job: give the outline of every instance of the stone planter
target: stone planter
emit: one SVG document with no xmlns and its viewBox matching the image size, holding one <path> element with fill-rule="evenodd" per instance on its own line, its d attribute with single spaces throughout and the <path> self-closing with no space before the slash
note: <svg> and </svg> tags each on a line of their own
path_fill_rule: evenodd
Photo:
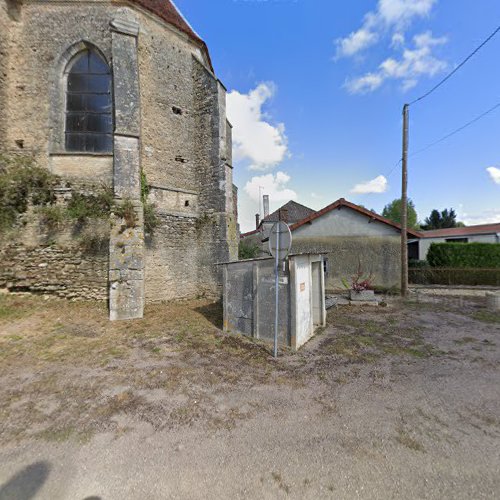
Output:
<svg viewBox="0 0 500 500">
<path fill-rule="evenodd" d="M 373 290 L 367 290 L 361 291 L 349 290 L 349 297 L 351 301 L 373 302 L 376 302 L 376 298 Z"/>
</svg>

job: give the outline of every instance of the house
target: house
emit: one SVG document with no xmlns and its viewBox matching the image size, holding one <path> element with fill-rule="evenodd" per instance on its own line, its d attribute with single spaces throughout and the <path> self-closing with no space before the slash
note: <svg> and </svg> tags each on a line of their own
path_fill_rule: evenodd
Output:
<svg viewBox="0 0 500 500">
<path fill-rule="evenodd" d="M 0 149 L 9 154 L 34 158 L 36 164 L 61 178 L 61 204 L 71 199 L 75 192 L 95 193 L 104 185 L 111 187 L 115 200 L 132 204 L 134 213 L 126 222 L 120 215 L 112 214 L 109 242 L 99 254 L 84 251 L 70 230 L 52 235 L 49 246 L 35 219 L 0 241 L 0 288 L 58 294 L 65 297 L 109 300 L 111 319 L 124 319 L 142 317 L 145 302 L 204 296 L 219 297 L 221 289 L 220 269 L 214 264 L 237 258 L 238 237 L 233 184 L 231 126 L 226 118 L 226 90 L 215 74 L 207 46 L 170 0 L 89 1 L 70 0 L 63 2 L 0 0 Z M 143 207 L 146 201 L 154 204 L 158 221 L 154 234 L 145 234 Z"/>
<path fill-rule="evenodd" d="M 327 206 L 290 225 L 292 236 L 292 253 L 302 252 L 324 254 L 328 255 L 328 272 L 326 289 L 331 290 L 342 288 L 345 280 L 349 281 L 360 267 L 366 275 L 373 274 L 374 285 L 383 288 L 399 287 L 401 276 L 401 229 L 399 225 L 369 210 L 342 198 Z M 255 239 L 259 236 L 264 240 L 262 249 L 266 249 L 266 238 L 264 234 L 256 231 L 246 237 Z M 418 238 L 420 233 L 408 229 L 409 238 Z"/>
<path fill-rule="evenodd" d="M 409 240 L 409 257 L 418 260 L 426 260 L 428 251 L 432 243 L 441 243 L 450 242 L 469 243 L 473 242 L 486 243 L 500 243 L 500 223 L 488 224 L 451 228 L 424 231 L 420 231 L 420 238 Z"/>
</svg>

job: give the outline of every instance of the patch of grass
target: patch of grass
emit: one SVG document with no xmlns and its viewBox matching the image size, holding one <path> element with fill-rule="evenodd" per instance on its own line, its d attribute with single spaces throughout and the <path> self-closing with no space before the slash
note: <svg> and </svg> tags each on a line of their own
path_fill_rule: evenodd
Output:
<svg viewBox="0 0 500 500">
<path fill-rule="evenodd" d="M 431 345 L 424 342 L 423 327 L 407 324 L 392 313 L 388 313 L 383 310 L 371 311 L 362 316 L 362 311 L 345 310 L 329 317 L 329 324 L 343 331 L 334 337 L 330 337 L 322 346 L 327 352 L 341 356 L 355 362 L 372 361 L 377 359 L 382 355 L 407 356 L 422 358 L 442 354 Z"/>
<path fill-rule="evenodd" d="M 408 432 L 403 429 L 398 429 L 398 433 L 396 437 L 396 441 L 410 449 L 414 451 L 421 452 L 425 452 L 425 449 L 422 444 L 412 437 L 410 436 Z"/>
<path fill-rule="evenodd" d="M 274 472 L 271 473 L 272 477 L 277 484 L 279 488 L 283 490 L 287 495 L 290 493 L 290 488 L 284 481 L 280 473 Z"/>
<path fill-rule="evenodd" d="M 76 430 L 72 427 L 67 427 L 60 429 L 46 429 L 35 436 L 46 441 L 60 443 L 65 442 L 72 438 L 76 434 Z"/>
<path fill-rule="evenodd" d="M 460 345 L 468 344 L 471 343 L 478 342 L 478 339 L 473 337 L 469 337 L 467 336 L 460 339 L 454 340 L 454 343 Z"/>
<path fill-rule="evenodd" d="M 3 320 L 20 318 L 30 312 L 29 304 L 30 300 L 29 298 L 24 299 L 14 296 L 4 295 L 0 295 L 0 320 Z"/>
<path fill-rule="evenodd" d="M 482 310 L 484 311 L 478 311 L 473 314 L 472 313 L 472 318 L 478 321 L 496 324 L 496 323 L 500 324 L 500 313 L 496 313 L 491 311 L 486 311 Z"/>
</svg>

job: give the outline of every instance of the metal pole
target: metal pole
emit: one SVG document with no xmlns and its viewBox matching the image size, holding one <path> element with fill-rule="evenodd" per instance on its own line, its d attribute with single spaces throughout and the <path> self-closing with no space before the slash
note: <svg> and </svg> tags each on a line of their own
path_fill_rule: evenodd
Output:
<svg viewBox="0 0 500 500">
<path fill-rule="evenodd" d="M 403 108 L 403 143 L 402 166 L 402 185 L 401 208 L 401 296 L 406 299 L 408 295 L 408 244 L 407 240 L 408 220 L 408 197 L 407 193 L 408 181 L 408 153 L 409 131 L 409 105 L 405 104 Z"/>
<path fill-rule="evenodd" d="M 280 242 L 280 228 L 278 224 L 277 241 L 277 249 L 275 255 L 275 321 L 274 344 L 274 357 L 277 358 L 278 354 L 278 326 L 279 304 L 279 264 Z"/>
</svg>

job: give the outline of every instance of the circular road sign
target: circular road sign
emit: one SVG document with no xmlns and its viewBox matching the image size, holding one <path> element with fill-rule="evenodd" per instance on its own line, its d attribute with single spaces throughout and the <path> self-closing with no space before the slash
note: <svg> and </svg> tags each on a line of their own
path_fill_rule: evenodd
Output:
<svg viewBox="0 0 500 500">
<path fill-rule="evenodd" d="M 273 257 L 279 256 L 278 257 L 279 260 L 284 260 L 290 252 L 292 240 L 291 232 L 289 226 L 285 222 L 281 221 L 273 225 L 269 237 L 269 249 Z"/>
</svg>

